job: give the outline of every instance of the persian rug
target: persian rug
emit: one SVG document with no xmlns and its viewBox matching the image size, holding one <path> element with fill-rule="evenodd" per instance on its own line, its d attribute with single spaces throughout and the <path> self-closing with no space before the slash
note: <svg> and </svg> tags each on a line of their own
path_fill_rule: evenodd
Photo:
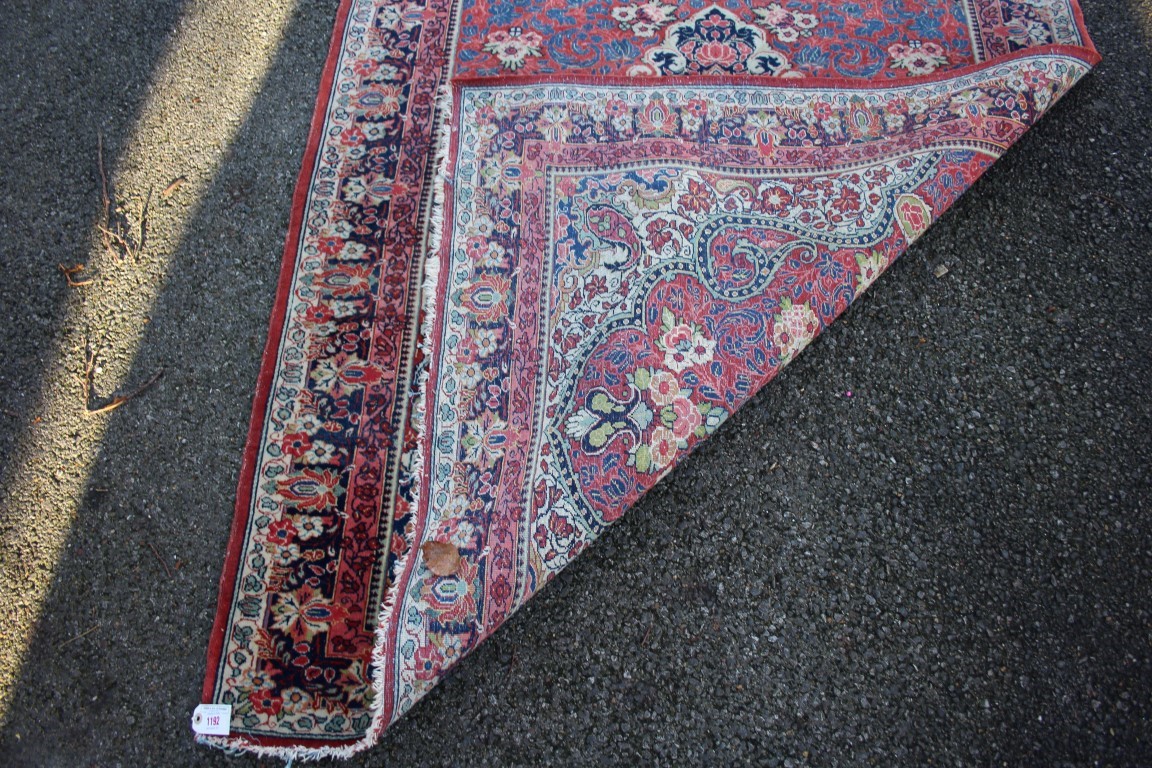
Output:
<svg viewBox="0 0 1152 768">
<path fill-rule="evenodd" d="M 725 0 L 585 2 L 581 0 L 343 0 L 338 16 L 295 198 L 274 313 L 254 404 L 196 730 L 209 745 L 289 757 L 347 756 L 378 741 L 380 734 L 812 341 L 1098 60 L 1075 0 Z"/>
</svg>

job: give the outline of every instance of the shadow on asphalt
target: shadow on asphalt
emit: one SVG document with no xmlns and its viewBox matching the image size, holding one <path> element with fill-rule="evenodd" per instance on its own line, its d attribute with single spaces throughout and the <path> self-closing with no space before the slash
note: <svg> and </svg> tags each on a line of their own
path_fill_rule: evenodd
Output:
<svg viewBox="0 0 1152 768">
<path fill-rule="evenodd" d="M 0 143 L 0 165 L 4 170 L 4 184 L 0 194 L 0 262 L 4 269 L 0 336 L 4 341 L 0 379 L 0 464 L 7 463 L 37 408 L 52 350 L 49 342 L 65 318 L 64 303 L 70 289 L 55 265 L 87 262 L 93 227 L 100 212 L 101 189 L 97 159 L 98 137 L 103 134 L 106 169 L 112 174 L 120 149 L 128 143 L 172 29 L 184 13 L 184 0 L 161 0 L 145 3 L 122 0 L 102 4 L 98 11 L 61 0 L 48 2 L 26 1 L 6 3 L 0 32 L 0 113 L 6 139 Z"/>
<path fill-rule="evenodd" d="M 203 679 L 207 643 L 251 401 L 267 327 L 293 192 L 337 3 L 333 0 L 297 8 L 255 101 L 201 201 L 186 216 L 186 237 L 170 257 L 168 273 L 126 382 L 166 370 L 156 387 L 113 412 L 62 560 L 58 566 L 0 741 L 0 765 L 179 765 L 230 762 L 221 753 L 194 746 L 188 723 Z M 113 176 L 119 149 L 127 144 L 146 99 L 151 78 L 183 10 L 183 2 L 123 2 L 80 13 L 64 2 L 28 9 L 23 18 L 33 33 L 26 41 L 5 41 L 15 69 L 36 81 L 23 87 L 38 114 L 20 118 L 36 125 L 36 146 L 64 146 L 66 162 L 4 143 L 5 178 L 28 186 L 10 192 L 25 202 L 23 225 L 59 240 L 33 260 L 4 254 L 15 275 L 4 292 L 37 296 L 35 327 L 27 317 L 13 321 L 4 372 L 21 371 L 20 390 L 0 394 L 7 409 L 32 412 L 40 390 L 45 340 L 63 317 L 67 290 L 54 262 L 83 263 L 101 201 L 95 138 L 103 131 L 106 169 Z M 6 453 L 26 425 L 0 417 L 0 446 Z M 38 242 L 35 232 L 16 230 L 1 248 Z M 37 34 L 49 38 L 53 56 L 34 62 L 46 44 Z M 77 639 L 76 625 L 99 628 Z"/>
<path fill-rule="evenodd" d="M 1106 61 L 1016 147 L 844 318 L 447 681 L 376 749 L 352 764 L 696 764 L 829 765 L 890 764 L 1147 765 L 1152 711 L 1152 523 L 1149 519 L 1149 219 L 1150 51 L 1130 10 L 1086 0 L 1089 24 Z M 5 765 L 251 765 L 193 745 L 186 721 L 198 698 L 251 396 L 267 326 L 291 194 L 333 15 L 328 4 L 305 4 L 293 22 L 262 91 L 178 249 L 129 381 L 168 369 L 158 387 L 114 414 L 65 558 L 61 564 L 0 747 Z M 86 240 L 98 197 L 90 148 L 70 157 L 84 172 L 14 156 L 15 178 L 66 175 L 57 200 L 30 191 L 40 215 L 70 248 Z M 43 127 L 58 142 L 105 127 L 110 145 L 122 144 L 132 125 L 71 104 Z M 50 334 L 51 307 L 16 349 L 27 370 L 37 371 L 36 334 Z M 63 286 L 20 272 L 20 290 L 59 303 Z M 101 629 L 61 650 L 78 616 Z M 111 23 L 79 36 L 95 49 L 116 33 Z M 148 79 L 142 75 L 117 115 L 135 112 Z M 169 2 L 164 17 L 136 21 L 169 30 L 181 6 Z M 119 93 L 114 69 L 89 88 Z M 124 13 L 159 14 L 152 4 L 124 2 Z M 138 55 L 125 55 L 120 70 L 146 73 Z M 47 70 L 40 87 L 53 94 L 61 83 Z"/>
</svg>

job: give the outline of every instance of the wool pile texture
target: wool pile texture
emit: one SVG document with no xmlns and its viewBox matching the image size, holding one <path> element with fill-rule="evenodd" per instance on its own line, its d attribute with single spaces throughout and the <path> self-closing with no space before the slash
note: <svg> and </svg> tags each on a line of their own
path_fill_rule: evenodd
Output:
<svg viewBox="0 0 1152 768">
<path fill-rule="evenodd" d="M 202 701 L 230 706 L 229 735 L 199 737 L 211 745 L 284 757 L 348 756 L 375 743 L 389 726 L 808 345 L 1098 60 L 1074 0 L 738 0 L 667 2 L 556 0 L 345 0 L 340 6 L 297 190 L 271 327 L 254 403 Z"/>
</svg>

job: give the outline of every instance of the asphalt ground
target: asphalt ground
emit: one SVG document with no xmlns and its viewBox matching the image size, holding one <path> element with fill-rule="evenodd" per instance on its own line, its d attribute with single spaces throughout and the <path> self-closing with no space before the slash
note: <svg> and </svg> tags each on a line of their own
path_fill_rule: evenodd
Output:
<svg viewBox="0 0 1152 768">
<path fill-rule="evenodd" d="M 1152 766 L 1152 422 L 1149 317 L 1152 313 L 1152 1 L 1083 0 L 1087 22 L 1105 61 L 1006 156 L 832 328 L 694 455 L 354 765 Z M 187 721 L 198 698 L 246 424 L 293 190 L 337 0 L 105 0 L 8 0 L 0 14 L 0 558 L 0 764 L 16 766 L 256 766 L 193 744 Z M 103 245 L 100 146 L 115 205 L 111 225 L 128 243 Z M 153 384 L 109 413 L 85 414 L 149 383 Z M 147 189 L 153 188 L 143 248 L 136 240 Z"/>
</svg>

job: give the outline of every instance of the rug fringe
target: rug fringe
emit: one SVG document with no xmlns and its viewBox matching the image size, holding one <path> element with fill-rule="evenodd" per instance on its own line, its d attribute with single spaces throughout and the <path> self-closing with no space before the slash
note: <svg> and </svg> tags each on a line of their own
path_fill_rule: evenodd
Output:
<svg viewBox="0 0 1152 768">
<path fill-rule="evenodd" d="M 442 264 L 440 255 L 445 228 L 445 212 L 452 133 L 452 95 L 450 85 L 441 85 L 437 100 L 437 113 L 440 119 L 433 162 L 436 169 L 433 181 L 433 199 L 429 219 L 429 230 L 420 303 L 423 316 L 421 327 L 420 349 L 425 363 L 416 380 L 413 390 L 417 393 L 410 418 L 415 419 L 417 439 L 409 471 L 414 479 L 410 504 L 414 513 L 419 508 L 422 492 L 420 480 L 425 462 L 425 443 L 424 438 L 426 407 L 432 393 L 427 391 L 430 380 L 433 330 L 436 326 L 440 308 L 436 298 Z M 402 601 L 398 582 L 385 594 L 378 617 L 373 655 L 374 694 L 372 710 L 372 724 L 361 748 L 366 748 L 376 743 L 380 735 L 398 716 L 394 711 L 389 722 L 384 722 L 384 702 L 390 691 L 385 688 L 385 652 L 390 624 Z M 397 560 L 394 572 L 399 576 L 405 572 L 408 559 L 417 549 L 418 542 L 411 540 L 407 549 Z"/>
</svg>

